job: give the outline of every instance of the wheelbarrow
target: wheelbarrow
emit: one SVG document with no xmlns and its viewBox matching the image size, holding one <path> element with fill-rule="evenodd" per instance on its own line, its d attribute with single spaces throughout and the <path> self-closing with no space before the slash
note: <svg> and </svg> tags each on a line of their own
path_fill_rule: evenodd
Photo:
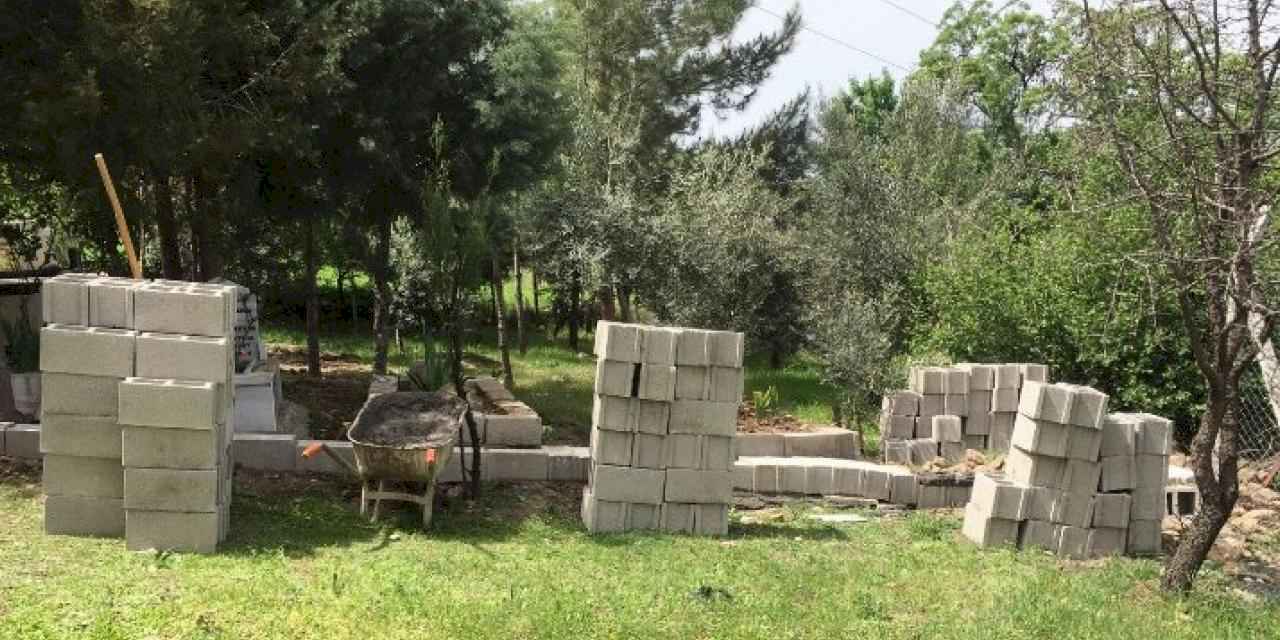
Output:
<svg viewBox="0 0 1280 640">
<path fill-rule="evenodd" d="M 437 477 L 447 464 L 457 442 L 467 403 L 456 395 L 433 392 L 392 392 L 368 399 L 346 434 L 351 443 L 356 464 L 354 468 L 322 443 L 313 444 L 302 453 L 309 458 L 322 451 L 361 479 L 361 515 L 367 515 L 369 504 L 373 503 L 372 518 L 377 520 L 383 500 L 415 503 L 422 507 L 423 527 L 430 526 Z M 387 489 L 388 483 L 416 483 L 426 486 L 420 494 Z"/>
</svg>

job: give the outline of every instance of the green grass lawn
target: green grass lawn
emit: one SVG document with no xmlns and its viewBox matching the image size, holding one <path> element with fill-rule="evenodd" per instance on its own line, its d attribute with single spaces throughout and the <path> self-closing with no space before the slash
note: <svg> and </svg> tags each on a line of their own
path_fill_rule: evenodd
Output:
<svg viewBox="0 0 1280 640">
<path fill-rule="evenodd" d="M 38 485 L 9 478 L 0 488 L 0 638 L 319 638 L 950 638 L 1275 638 L 1280 624 L 1280 604 L 1248 603 L 1230 592 L 1224 577 L 1209 571 L 1191 598 L 1168 598 L 1155 591 L 1159 568 L 1155 561 L 1119 559 L 1085 565 L 1061 563 L 1038 552 L 981 551 L 957 538 L 957 517 L 924 514 L 841 527 L 807 524 L 794 509 L 774 524 L 733 524 L 726 540 L 653 533 L 588 536 L 576 520 L 576 487 L 569 485 L 493 485 L 478 505 L 454 500 L 428 532 L 415 527 L 410 513 L 389 524 L 369 525 L 341 503 L 351 486 L 243 475 L 238 479 L 231 538 L 218 555 L 208 557 L 125 552 L 122 541 L 43 536 Z"/>
</svg>

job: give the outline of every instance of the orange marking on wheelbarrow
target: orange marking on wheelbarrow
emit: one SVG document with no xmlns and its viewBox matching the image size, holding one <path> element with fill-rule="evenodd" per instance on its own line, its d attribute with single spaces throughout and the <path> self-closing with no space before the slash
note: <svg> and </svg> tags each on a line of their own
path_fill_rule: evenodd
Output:
<svg viewBox="0 0 1280 640">
<path fill-rule="evenodd" d="M 437 458 L 437 453 L 436 449 L 427 449 L 424 455 L 425 460 L 428 464 L 432 464 L 436 462 Z"/>
<path fill-rule="evenodd" d="M 323 449 L 325 445 L 321 443 L 313 443 L 302 450 L 302 457 L 309 459 L 313 457 Z"/>
</svg>

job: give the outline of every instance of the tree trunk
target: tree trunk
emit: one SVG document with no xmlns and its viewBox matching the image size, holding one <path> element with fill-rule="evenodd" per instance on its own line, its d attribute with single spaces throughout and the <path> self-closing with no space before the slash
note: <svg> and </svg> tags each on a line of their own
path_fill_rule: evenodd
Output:
<svg viewBox="0 0 1280 640">
<path fill-rule="evenodd" d="M 785 356 L 783 353 L 780 345 L 775 343 L 771 346 L 769 359 L 771 368 L 775 370 L 782 369 L 785 362 Z"/>
<path fill-rule="evenodd" d="M 195 183 L 198 206 L 196 214 L 191 218 L 192 234 L 198 249 L 199 279 L 204 282 L 223 277 L 225 264 L 220 239 L 221 229 L 223 228 L 221 211 L 218 205 L 216 190 L 212 188 L 206 180 L 197 178 Z"/>
<path fill-rule="evenodd" d="M 375 289 L 373 319 L 375 346 L 374 373 L 386 374 L 388 361 L 389 327 L 389 316 L 391 300 L 389 277 L 389 261 L 391 234 L 391 217 L 387 215 L 379 222 L 376 239 L 377 245 L 373 256 L 374 262 L 371 269 L 375 280 Z"/>
<path fill-rule="evenodd" d="M 580 271 L 575 268 L 572 273 L 569 296 L 570 297 L 568 313 L 569 344 L 571 351 L 578 352 L 579 342 L 579 332 L 582 285 Z"/>
<path fill-rule="evenodd" d="M 160 176 L 156 182 L 156 213 L 158 233 L 160 246 L 162 273 L 164 278 L 174 280 L 179 280 L 183 279 L 180 247 L 178 238 L 177 223 L 173 190 L 169 176 Z"/>
<path fill-rule="evenodd" d="M 308 376 L 321 377 L 321 365 L 319 339 L 319 321 L 320 313 L 318 291 L 316 282 L 319 263 L 316 248 L 316 236 L 314 215 L 309 215 L 304 224 L 304 249 L 305 277 L 304 287 L 305 297 L 305 319 L 307 339 L 307 366 Z"/>
<path fill-rule="evenodd" d="M 523 289 L 523 277 L 519 257 L 518 235 L 517 242 L 513 249 L 513 269 L 515 277 L 516 320 L 517 340 L 519 351 L 522 356 L 527 353 L 528 343 L 525 328 L 525 317 L 526 313 Z"/>
<path fill-rule="evenodd" d="M 613 288 L 607 285 L 601 285 L 597 290 L 597 295 L 600 311 L 600 320 L 613 321 L 616 317 L 616 311 L 613 294 Z"/>
<path fill-rule="evenodd" d="M 540 320 L 540 285 L 537 271 L 531 270 L 532 289 L 533 299 L 533 310 L 532 321 L 535 326 L 539 324 Z"/>
<path fill-rule="evenodd" d="M 510 349 L 507 337 L 502 277 L 497 251 L 491 253 L 492 283 L 495 298 L 497 339 L 501 359 L 503 375 L 503 384 L 509 389 L 514 389 L 514 380 L 511 366 Z"/>
<path fill-rule="evenodd" d="M 461 292 L 457 283 L 461 276 L 456 272 L 451 292 L 451 303 L 447 311 L 448 315 L 450 364 L 450 370 L 455 392 L 461 398 L 466 399 L 465 383 L 463 373 L 463 356 L 464 348 L 460 314 Z M 471 444 L 471 460 L 468 466 L 465 457 L 459 461 L 465 476 L 469 476 L 469 493 L 472 499 L 479 498 L 481 490 L 481 444 L 477 424 L 469 406 L 463 415 Z M 457 256 L 460 263 L 463 257 Z"/>
<path fill-rule="evenodd" d="M 619 286 L 614 289 L 617 296 L 622 322 L 634 322 L 634 317 L 631 302 L 630 288 L 625 286 Z"/>
</svg>

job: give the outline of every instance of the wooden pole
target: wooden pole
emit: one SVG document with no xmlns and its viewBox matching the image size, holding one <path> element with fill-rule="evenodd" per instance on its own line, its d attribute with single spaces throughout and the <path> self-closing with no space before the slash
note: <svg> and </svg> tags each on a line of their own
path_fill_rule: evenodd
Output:
<svg viewBox="0 0 1280 640">
<path fill-rule="evenodd" d="M 142 270 L 140 262 L 136 254 L 124 215 L 115 189 L 104 158 L 100 152 L 95 155 L 95 160 L 109 200 L 114 212 L 117 225 L 117 232 L 124 246 L 132 275 L 133 279 L 142 279 Z"/>
</svg>

